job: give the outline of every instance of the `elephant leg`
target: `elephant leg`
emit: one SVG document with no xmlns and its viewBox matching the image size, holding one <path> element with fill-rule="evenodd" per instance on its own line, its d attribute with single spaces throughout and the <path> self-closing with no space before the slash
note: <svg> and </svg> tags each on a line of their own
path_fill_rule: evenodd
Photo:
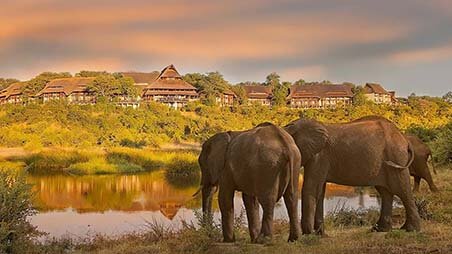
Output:
<svg viewBox="0 0 452 254">
<path fill-rule="evenodd" d="M 407 231 L 419 231 L 421 226 L 420 223 L 421 220 L 416 206 L 414 201 L 414 197 L 410 187 L 410 178 L 408 171 L 404 171 L 398 173 L 398 183 L 394 183 L 391 187 L 396 195 L 400 198 L 405 208 L 406 216 L 406 223 L 401 227 Z"/>
<path fill-rule="evenodd" d="M 258 240 L 257 239 L 260 229 L 259 221 L 259 204 L 256 197 L 242 193 L 242 196 L 246 211 L 248 221 L 249 233 L 251 238 L 251 242 L 254 243 Z"/>
<path fill-rule="evenodd" d="M 392 228 L 392 214 L 393 198 L 393 194 L 388 191 L 385 187 L 379 186 L 375 186 L 376 190 L 378 191 L 381 198 L 381 204 L 380 217 L 377 223 L 373 226 L 372 230 L 379 232 L 387 232 L 391 230 Z"/>
<path fill-rule="evenodd" d="M 273 231 L 273 223 L 274 209 L 276 201 L 274 198 L 268 197 L 261 198 L 259 198 L 259 201 L 261 205 L 263 210 L 263 214 L 261 230 L 260 234 L 258 238 L 257 242 L 262 243 L 263 243 L 269 239 L 271 240 Z"/>
<path fill-rule="evenodd" d="M 235 240 L 233 228 L 234 216 L 234 210 L 233 201 L 234 193 L 234 189 L 220 184 L 219 195 L 219 206 L 220 208 L 222 221 L 223 239 L 224 242 L 234 242 Z"/>
<path fill-rule="evenodd" d="M 314 229 L 317 234 L 321 235 L 325 235 L 324 228 L 324 198 L 326 186 L 326 183 L 324 183 L 320 195 L 318 196 L 316 208 L 314 225 Z"/>
<path fill-rule="evenodd" d="M 295 241 L 299 238 L 300 229 L 298 221 L 298 205 L 297 188 L 287 188 L 286 192 L 284 194 L 284 200 L 286 208 L 288 212 L 289 219 L 290 225 L 290 232 L 288 240 L 290 242 Z"/>
<path fill-rule="evenodd" d="M 316 184 L 308 179 L 305 179 L 303 183 L 302 192 L 302 230 L 303 234 L 310 234 L 315 233 L 314 228 L 314 224 L 315 214 L 317 203 L 317 189 Z"/>
<path fill-rule="evenodd" d="M 420 185 L 421 177 L 415 175 L 414 178 L 414 183 L 413 192 L 418 192 L 419 190 Z"/>
</svg>

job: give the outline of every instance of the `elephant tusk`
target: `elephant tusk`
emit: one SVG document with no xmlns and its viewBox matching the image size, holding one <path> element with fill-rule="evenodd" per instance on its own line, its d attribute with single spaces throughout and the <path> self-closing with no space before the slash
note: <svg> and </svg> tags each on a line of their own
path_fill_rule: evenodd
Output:
<svg viewBox="0 0 452 254">
<path fill-rule="evenodd" d="M 202 186 L 200 186 L 198 190 L 192 195 L 192 197 L 196 197 L 201 191 L 202 190 Z"/>
</svg>

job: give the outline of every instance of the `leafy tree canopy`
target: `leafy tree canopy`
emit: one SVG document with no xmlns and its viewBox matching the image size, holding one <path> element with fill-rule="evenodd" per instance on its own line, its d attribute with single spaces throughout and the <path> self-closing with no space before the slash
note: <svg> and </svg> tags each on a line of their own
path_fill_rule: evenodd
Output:
<svg viewBox="0 0 452 254">
<path fill-rule="evenodd" d="M 95 78 L 87 87 L 90 92 L 94 93 L 96 97 L 101 98 L 108 98 L 111 100 L 116 95 L 122 95 L 126 96 L 135 97 L 138 95 L 138 90 L 134 85 L 134 81 L 129 77 L 124 77 L 120 74 L 116 73 L 113 74 L 107 73 L 97 75 Z"/>
</svg>

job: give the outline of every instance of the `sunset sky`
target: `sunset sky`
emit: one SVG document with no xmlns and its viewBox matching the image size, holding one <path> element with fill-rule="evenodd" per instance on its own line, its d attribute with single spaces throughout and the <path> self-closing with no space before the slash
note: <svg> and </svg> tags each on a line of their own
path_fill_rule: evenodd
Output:
<svg viewBox="0 0 452 254">
<path fill-rule="evenodd" d="M 199 1 L 95 0 L 1 0 L 0 15 L 0 77 L 27 79 L 43 71 L 69 71 L 74 73 L 82 69 L 116 71 L 147 71 L 160 70 L 168 64 L 175 64 L 181 73 L 219 71 L 232 83 L 243 81 L 263 81 L 267 74 L 274 71 L 280 74 L 283 80 L 294 81 L 302 78 L 308 81 L 330 80 L 334 82 L 349 81 L 358 84 L 368 82 L 380 82 L 389 90 L 395 90 L 403 97 L 413 92 L 419 95 L 442 95 L 452 89 L 452 3 L 448 0 L 285 0 L 226 1 L 204 0 Z"/>
</svg>

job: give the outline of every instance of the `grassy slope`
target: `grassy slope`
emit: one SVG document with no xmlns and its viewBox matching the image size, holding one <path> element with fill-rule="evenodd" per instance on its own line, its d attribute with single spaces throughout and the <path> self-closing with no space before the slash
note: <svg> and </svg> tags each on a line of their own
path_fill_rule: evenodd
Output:
<svg viewBox="0 0 452 254">
<path fill-rule="evenodd" d="M 387 233 L 369 233 L 369 227 L 358 227 L 354 226 L 342 228 L 335 228 L 331 226 L 326 227 L 328 238 L 319 238 L 315 236 L 303 236 L 297 243 L 287 243 L 288 230 L 287 223 L 281 222 L 275 223 L 275 236 L 273 242 L 267 245 L 259 245 L 249 244 L 249 237 L 246 230 L 242 225 L 237 228 L 237 242 L 233 244 L 223 244 L 218 242 L 221 237 L 219 230 L 199 230 L 189 227 L 177 233 L 170 233 L 155 225 L 149 227 L 149 231 L 138 234 L 127 235 L 120 238 L 109 238 L 99 237 L 92 239 L 85 239 L 80 243 L 74 244 L 67 240 L 61 240 L 41 246 L 42 251 L 53 252 L 57 253 L 69 249 L 73 252 L 82 253 L 191 253 L 262 253 L 383 253 L 387 254 L 394 253 L 452 253 L 452 169 L 441 169 L 435 177 L 438 186 L 442 191 L 438 194 L 429 192 L 424 184 L 417 198 L 428 200 L 428 209 L 433 215 L 431 220 L 423 221 L 423 230 L 418 233 L 409 233 L 397 230 Z"/>
</svg>

